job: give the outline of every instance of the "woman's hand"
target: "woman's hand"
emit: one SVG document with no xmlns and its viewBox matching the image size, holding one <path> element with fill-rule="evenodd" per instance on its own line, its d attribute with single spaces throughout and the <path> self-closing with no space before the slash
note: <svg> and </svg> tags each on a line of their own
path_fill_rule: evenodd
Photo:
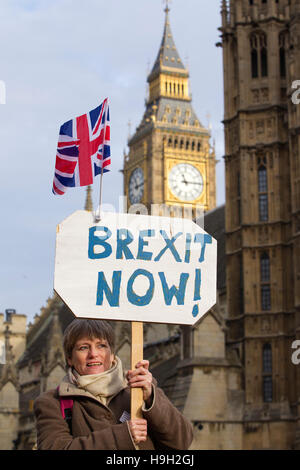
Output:
<svg viewBox="0 0 300 470">
<path fill-rule="evenodd" d="M 141 442 L 146 441 L 147 437 L 147 421 L 144 419 L 135 418 L 137 419 L 133 419 L 128 422 L 131 434 L 135 443 L 137 444 Z"/>
<path fill-rule="evenodd" d="M 145 402 L 151 397 L 152 393 L 152 375 L 149 371 L 149 361 L 145 360 L 136 363 L 135 370 L 128 370 L 126 377 L 127 378 L 129 387 L 138 387 L 143 388 L 143 398 Z"/>
</svg>

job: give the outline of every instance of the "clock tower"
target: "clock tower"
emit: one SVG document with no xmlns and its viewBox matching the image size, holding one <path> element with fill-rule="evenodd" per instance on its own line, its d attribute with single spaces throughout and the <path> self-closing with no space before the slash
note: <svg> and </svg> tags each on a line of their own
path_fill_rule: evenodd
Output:
<svg viewBox="0 0 300 470">
<path fill-rule="evenodd" d="M 169 10 L 168 5 L 165 10 L 165 22 L 162 42 L 156 60 L 147 80 L 149 84 L 149 93 L 143 118 L 133 135 L 128 140 L 129 152 L 124 155 L 124 185 L 128 208 L 142 204 L 147 208 L 148 214 L 182 216 L 189 214 L 195 218 L 197 214 L 197 209 L 207 211 L 215 207 L 216 201 L 215 166 L 216 162 L 214 149 L 210 145 L 210 131 L 202 126 L 193 109 L 189 92 L 189 74 L 178 54 L 171 31 L 169 19 Z"/>
</svg>

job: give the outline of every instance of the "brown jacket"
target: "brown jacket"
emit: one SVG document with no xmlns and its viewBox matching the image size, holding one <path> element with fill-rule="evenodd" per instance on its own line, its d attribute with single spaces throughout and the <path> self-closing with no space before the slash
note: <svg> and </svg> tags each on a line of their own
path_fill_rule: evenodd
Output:
<svg viewBox="0 0 300 470">
<path fill-rule="evenodd" d="M 74 400 L 72 415 L 72 435 L 70 432 L 67 422 L 63 419 L 60 408 L 60 401 L 57 390 L 52 390 L 44 393 L 35 400 L 34 409 L 36 418 L 37 434 L 37 450 L 134 450 L 135 448 L 129 428 L 128 423 L 119 421 L 124 411 L 130 412 L 130 389 L 126 388 L 113 398 L 107 407 L 100 403 L 97 399 L 87 392 L 78 389 L 78 395 L 72 387 L 71 391 L 64 385 L 60 390 L 60 395 Z M 139 448 L 143 450 L 166 450 L 170 449 L 187 450 L 191 443 L 193 436 L 191 424 L 183 416 L 171 403 L 161 389 L 153 385 L 154 393 L 153 403 L 149 409 L 143 408 L 143 416 L 148 422 L 148 436 L 147 441 L 139 444 Z"/>
</svg>

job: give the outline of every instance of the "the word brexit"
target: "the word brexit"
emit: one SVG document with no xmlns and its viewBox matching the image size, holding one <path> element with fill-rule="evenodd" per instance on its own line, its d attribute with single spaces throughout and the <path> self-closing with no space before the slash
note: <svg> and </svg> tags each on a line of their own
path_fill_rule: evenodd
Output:
<svg viewBox="0 0 300 470">
<path fill-rule="evenodd" d="M 162 297 L 165 305 L 170 306 L 174 297 L 179 305 L 184 305 L 186 292 L 192 292 L 191 301 L 201 301 L 200 289 L 201 285 L 201 269 L 197 267 L 189 272 L 176 272 L 177 280 L 176 285 L 168 281 L 164 270 L 158 270 L 156 262 L 163 261 L 165 256 L 169 253 L 168 263 L 191 263 L 191 251 L 199 247 L 197 257 L 197 263 L 202 263 L 205 258 L 205 246 L 212 243 L 212 237 L 204 232 L 195 234 L 179 232 L 169 237 L 165 230 L 156 231 L 148 229 L 137 232 L 137 243 L 133 245 L 134 239 L 133 233 L 128 229 L 123 228 L 117 229 L 115 239 L 113 239 L 111 230 L 105 226 L 94 226 L 89 229 L 88 257 L 94 261 L 111 257 L 118 260 L 141 260 L 149 262 L 149 269 L 144 269 L 134 263 L 126 264 L 126 281 L 123 281 L 124 277 L 122 270 L 113 270 L 111 278 L 107 281 L 105 271 L 98 272 L 98 278 L 96 302 L 99 306 L 103 305 L 104 295 L 111 307 L 120 307 L 120 293 L 125 291 L 128 301 L 133 305 L 141 307 L 148 305 L 152 300 L 155 292 Z M 153 244 L 157 252 L 150 248 L 149 243 L 155 237 L 159 237 L 159 243 Z M 177 240 L 181 240 L 180 253 L 175 245 Z M 128 276 L 128 270 L 133 268 L 137 267 Z M 194 309 L 192 315 L 198 314 Z M 143 290 L 142 295 L 140 291 L 141 285 Z M 127 282 L 126 287 L 121 283 Z M 161 262 L 158 266 L 165 266 Z M 137 292 L 137 283 L 139 287 L 139 292 Z"/>
</svg>

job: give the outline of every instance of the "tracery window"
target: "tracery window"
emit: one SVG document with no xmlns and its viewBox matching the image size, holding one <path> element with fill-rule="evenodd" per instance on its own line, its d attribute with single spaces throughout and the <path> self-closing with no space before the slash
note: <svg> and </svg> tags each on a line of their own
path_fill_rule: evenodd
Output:
<svg viewBox="0 0 300 470">
<path fill-rule="evenodd" d="M 279 54 L 280 72 L 280 76 L 281 78 L 285 78 L 286 76 L 286 63 L 285 44 L 285 36 L 284 34 L 280 34 L 279 39 Z"/>
<path fill-rule="evenodd" d="M 261 308 L 263 311 L 267 311 L 271 309 L 271 296 L 270 273 L 270 261 L 269 256 L 267 253 L 263 253 L 260 258 L 260 271 L 261 293 Z"/>
<path fill-rule="evenodd" d="M 267 221 L 268 219 L 268 195 L 267 190 L 268 192 L 267 179 L 267 170 L 265 166 L 260 166 L 258 170 L 258 191 L 259 213 L 259 220 L 262 221 Z"/>
<path fill-rule="evenodd" d="M 263 345 L 262 362 L 263 362 L 262 367 L 262 377 L 263 399 L 264 402 L 273 402 L 273 391 L 272 368 L 272 351 L 271 344 L 267 343 Z"/>
<path fill-rule="evenodd" d="M 267 42 L 267 38 L 266 34 L 262 33 L 253 33 L 250 38 L 251 60 L 251 72 L 252 78 L 258 78 L 259 76 L 264 77 L 268 77 L 268 65 Z"/>
</svg>

